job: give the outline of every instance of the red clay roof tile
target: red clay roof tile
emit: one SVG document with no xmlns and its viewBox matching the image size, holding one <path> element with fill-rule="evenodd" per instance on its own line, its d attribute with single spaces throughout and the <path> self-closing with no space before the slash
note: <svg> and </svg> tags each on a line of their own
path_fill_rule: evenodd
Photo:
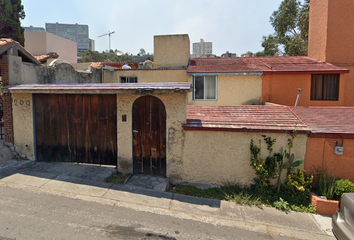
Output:
<svg viewBox="0 0 354 240">
<path fill-rule="evenodd" d="M 281 132 L 290 132 L 295 129 L 299 132 L 308 132 L 309 128 L 298 119 L 288 107 L 284 106 L 245 105 L 231 106 L 201 106 L 187 105 L 187 123 L 183 126 L 187 130 L 191 130 L 195 129 L 204 130 L 216 129 L 223 130 L 248 131 L 255 131 L 270 132 L 274 131 Z"/>
<path fill-rule="evenodd" d="M 354 107 L 291 107 L 291 110 L 310 128 L 312 133 L 319 134 L 354 134 Z"/>
<path fill-rule="evenodd" d="M 223 58 L 194 58 L 190 60 L 187 73 L 220 73 L 253 72 L 273 73 L 278 72 L 295 72 L 293 73 L 302 72 L 349 72 L 347 68 L 338 67 L 332 64 L 304 56 L 292 56 L 287 57 L 255 57 Z"/>
<path fill-rule="evenodd" d="M 33 57 L 36 58 L 39 62 L 44 63 L 47 59 L 52 58 L 58 58 L 59 56 L 58 54 L 54 52 L 50 52 L 49 54 L 43 55 L 38 55 Z"/>
</svg>

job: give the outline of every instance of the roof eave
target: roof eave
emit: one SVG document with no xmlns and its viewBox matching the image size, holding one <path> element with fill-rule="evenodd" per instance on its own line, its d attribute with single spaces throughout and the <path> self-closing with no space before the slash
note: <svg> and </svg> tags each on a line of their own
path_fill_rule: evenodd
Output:
<svg viewBox="0 0 354 240">
<path fill-rule="evenodd" d="M 255 75 L 259 76 L 263 74 L 263 72 L 231 72 L 188 72 L 187 70 L 187 75 L 192 76 L 197 75 L 201 75 L 205 76 L 210 75 Z"/>
<path fill-rule="evenodd" d="M 215 131 L 234 132 L 245 132 L 272 133 L 284 133 L 288 134 L 292 133 L 294 129 L 288 129 L 290 130 L 282 129 L 278 129 L 280 130 L 274 129 L 261 129 L 241 128 L 226 128 L 210 127 L 206 127 L 200 126 L 202 127 L 196 127 L 188 126 L 188 124 L 184 124 L 186 125 L 183 125 L 184 130 L 191 131 Z M 296 133 L 299 134 L 308 134 L 311 132 L 308 130 L 296 130 Z"/>
</svg>

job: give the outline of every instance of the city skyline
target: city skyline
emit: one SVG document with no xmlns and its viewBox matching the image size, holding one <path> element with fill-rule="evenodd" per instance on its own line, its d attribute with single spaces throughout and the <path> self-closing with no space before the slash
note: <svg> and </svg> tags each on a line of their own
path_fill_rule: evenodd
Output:
<svg viewBox="0 0 354 240">
<path fill-rule="evenodd" d="M 50 2 L 43 0 L 39 0 L 34 3 L 28 0 L 22 0 L 27 18 L 21 21 L 22 26 L 45 27 L 45 23 L 81 24 L 89 26 L 89 38 L 95 40 L 95 47 L 98 52 L 108 50 L 109 36 L 98 38 L 97 37 L 110 31 L 116 31 L 111 36 L 111 48 L 119 50 L 125 53 L 137 54 L 142 47 L 148 53 L 153 53 L 153 35 L 188 34 L 191 42 L 190 50 L 192 55 L 192 44 L 202 39 L 213 43 L 213 53 L 219 56 L 227 51 L 235 53 L 239 56 L 248 51 L 255 52 L 263 50 L 261 46 L 262 36 L 270 34 L 274 32 L 269 20 L 270 15 L 278 8 L 282 0 L 274 0 L 270 1 L 256 0 L 250 2 L 225 0 L 220 2 L 210 1 L 187 1 L 169 2 L 157 0 L 152 3 L 140 1 L 134 4 L 122 1 L 106 1 L 104 5 L 98 5 L 92 1 L 70 1 Z"/>
</svg>

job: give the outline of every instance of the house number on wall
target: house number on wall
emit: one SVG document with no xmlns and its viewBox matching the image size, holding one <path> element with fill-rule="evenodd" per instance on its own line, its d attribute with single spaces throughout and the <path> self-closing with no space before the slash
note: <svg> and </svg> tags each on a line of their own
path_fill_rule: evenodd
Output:
<svg viewBox="0 0 354 240">
<path fill-rule="evenodd" d="M 15 106 L 21 105 L 21 106 L 25 105 L 26 106 L 30 106 L 30 101 L 29 100 L 25 101 L 21 100 L 19 101 L 15 99 L 14 102 Z"/>
</svg>

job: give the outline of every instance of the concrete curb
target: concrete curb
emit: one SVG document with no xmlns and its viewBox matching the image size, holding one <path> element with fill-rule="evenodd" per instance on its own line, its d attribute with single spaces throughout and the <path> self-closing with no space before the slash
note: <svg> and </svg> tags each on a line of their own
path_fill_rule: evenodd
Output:
<svg viewBox="0 0 354 240">
<path fill-rule="evenodd" d="M 17 188 L 36 193 L 56 195 L 114 206 L 124 207 L 140 211 L 166 215 L 218 225 L 240 228 L 253 231 L 267 233 L 281 236 L 294 237 L 302 239 L 335 239 L 327 235 L 326 232 L 319 228 L 314 218 L 311 214 L 297 213 L 283 214 L 285 213 L 269 208 L 260 209 L 251 207 L 238 205 L 230 202 L 184 196 L 182 195 L 156 191 L 134 187 L 129 187 L 121 185 L 106 184 L 95 181 L 90 181 L 67 176 L 63 176 L 47 173 L 38 173 L 39 176 L 32 176 L 19 173 L 0 178 L 0 186 Z M 316 224 L 316 228 L 306 230 L 306 225 Z M 286 223 L 282 226 L 277 221 L 279 220 Z"/>
</svg>

